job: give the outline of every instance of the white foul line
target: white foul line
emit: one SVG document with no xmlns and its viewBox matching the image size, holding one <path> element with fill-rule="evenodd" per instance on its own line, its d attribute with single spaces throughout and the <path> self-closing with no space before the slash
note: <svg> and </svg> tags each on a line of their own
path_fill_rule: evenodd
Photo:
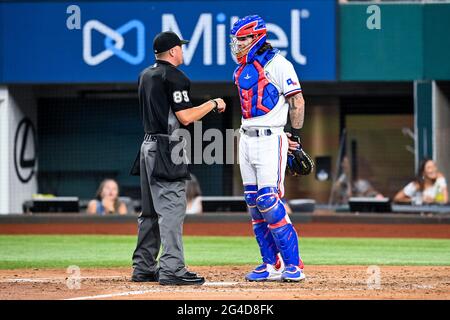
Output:
<svg viewBox="0 0 450 320">
<path fill-rule="evenodd" d="M 8 279 L 0 280 L 0 283 L 36 283 L 55 282 L 64 281 L 67 279 L 65 278 L 16 278 L 14 279 Z M 96 276 L 84 276 L 79 278 L 80 280 L 87 279 L 104 279 L 109 278 L 107 279 L 122 278 L 126 278 L 123 276 L 100 276 L 102 277 Z"/>
<path fill-rule="evenodd" d="M 98 295 L 92 296 L 78 297 L 74 298 L 64 299 L 62 300 L 83 300 L 98 299 L 115 297 L 122 296 L 134 295 L 138 295 L 153 292 L 155 292 L 155 290 L 144 290 L 142 291 L 133 291 L 118 293 L 110 294 Z"/>
<path fill-rule="evenodd" d="M 206 282 L 202 285 L 205 286 L 231 286 L 239 284 L 239 282 Z"/>
<path fill-rule="evenodd" d="M 64 299 L 65 300 L 85 300 L 96 299 L 109 298 L 121 296 L 137 295 L 149 293 L 165 292 L 168 291 L 163 288 L 155 288 L 155 289 L 132 291 L 117 293 L 98 295 L 91 296 L 79 297 Z M 202 285 L 203 286 L 231 286 L 239 284 L 239 282 L 207 282 Z M 177 289 L 179 290 L 173 290 L 175 291 L 188 292 L 189 290 L 181 289 Z M 195 290 L 191 290 L 193 292 L 198 292 Z"/>
</svg>

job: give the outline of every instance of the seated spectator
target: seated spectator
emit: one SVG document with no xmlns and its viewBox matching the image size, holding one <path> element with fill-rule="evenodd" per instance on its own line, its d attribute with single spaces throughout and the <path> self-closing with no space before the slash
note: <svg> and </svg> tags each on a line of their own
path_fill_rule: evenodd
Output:
<svg viewBox="0 0 450 320">
<path fill-rule="evenodd" d="M 381 199 L 379 198 L 384 198 L 382 194 L 376 190 L 374 188 L 368 180 L 364 179 L 357 179 L 353 184 L 353 189 L 352 196 L 355 197 L 371 197 Z"/>
<path fill-rule="evenodd" d="M 102 181 L 97 191 L 95 200 L 91 200 L 88 205 L 87 212 L 89 214 L 96 214 L 100 215 L 113 214 L 119 214 L 123 215 L 127 214 L 127 208 L 125 203 L 119 200 L 119 189 L 118 185 L 116 181 L 112 179 L 107 179 Z"/>
<path fill-rule="evenodd" d="M 343 156 L 341 164 L 341 172 L 335 183 L 332 188 L 333 194 L 337 194 L 337 204 L 344 204 L 348 203 L 348 199 L 352 196 L 352 186 L 350 176 L 351 171 L 350 162 L 347 156 Z"/>
<path fill-rule="evenodd" d="M 407 185 L 395 195 L 394 200 L 396 202 L 411 202 L 418 205 L 425 204 L 442 204 L 448 202 L 448 190 L 446 180 L 442 173 L 439 172 L 435 162 L 431 159 L 426 158 L 421 163 L 418 174 L 415 180 L 411 182 Z"/>
<path fill-rule="evenodd" d="M 384 198 L 382 194 L 375 189 L 370 182 L 366 179 L 362 179 L 358 178 L 355 180 L 351 179 L 351 167 L 350 162 L 347 156 L 342 157 L 341 169 L 341 173 L 334 184 L 332 190 L 333 194 L 337 194 L 337 204 L 347 204 L 350 197 L 365 197 Z"/>
<path fill-rule="evenodd" d="M 186 185 L 186 199 L 187 201 L 186 214 L 201 214 L 203 211 L 202 204 L 201 191 L 200 186 L 197 179 L 196 178 L 192 173 L 191 176 L 191 180 L 187 180 Z"/>
</svg>

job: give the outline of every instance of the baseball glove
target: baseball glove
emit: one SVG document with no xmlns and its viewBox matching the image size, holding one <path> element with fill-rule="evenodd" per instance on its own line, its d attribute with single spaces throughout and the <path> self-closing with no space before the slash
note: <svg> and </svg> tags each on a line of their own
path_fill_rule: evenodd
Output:
<svg viewBox="0 0 450 320">
<path fill-rule="evenodd" d="M 308 175 L 313 172 L 314 168 L 314 162 L 310 156 L 304 151 L 301 143 L 299 137 L 294 136 L 289 139 L 296 141 L 301 145 L 297 149 L 289 152 L 287 160 L 287 166 L 289 170 L 293 176 L 303 175 Z"/>
</svg>

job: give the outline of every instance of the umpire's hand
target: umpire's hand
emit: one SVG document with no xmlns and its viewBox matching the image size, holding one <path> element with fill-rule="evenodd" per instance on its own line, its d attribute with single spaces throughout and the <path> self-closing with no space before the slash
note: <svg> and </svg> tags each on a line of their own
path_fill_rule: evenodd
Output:
<svg viewBox="0 0 450 320">
<path fill-rule="evenodd" d="M 226 105 L 222 98 L 215 98 L 214 100 L 216 101 L 218 105 L 217 107 L 217 111 L 220 113 L 224 112 L 226 108 Z"/>
</svg>

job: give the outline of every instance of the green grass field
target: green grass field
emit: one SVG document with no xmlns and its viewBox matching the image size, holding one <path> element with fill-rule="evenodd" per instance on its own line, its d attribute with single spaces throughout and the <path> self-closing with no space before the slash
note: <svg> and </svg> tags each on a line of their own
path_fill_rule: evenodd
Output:
<svg viewBox="0 0 450 320">
<path fill-rule="evenodd" d="M 0 269 L 31 268 L 65 268 L 72 264 L 81 267 L 131 267 L 131 258 L 136 242 L 136 236 L 71 236 L 67 235 L 57 236 L 12 236 L 2 235 L 0 239 Z M 301 238 L 300 243 L 300 249 L 305 265 L 419 265 L 450 266 L 450 240 L 428 239 L 390 239 L 368 238 Z M 254 264 L 259 263 L 259 253 L 255 240 L 250 237 L 202 237 L 184 236 L 186 262 L 189 266 L 212 265 L 231 265 Z"/>
</svg>

